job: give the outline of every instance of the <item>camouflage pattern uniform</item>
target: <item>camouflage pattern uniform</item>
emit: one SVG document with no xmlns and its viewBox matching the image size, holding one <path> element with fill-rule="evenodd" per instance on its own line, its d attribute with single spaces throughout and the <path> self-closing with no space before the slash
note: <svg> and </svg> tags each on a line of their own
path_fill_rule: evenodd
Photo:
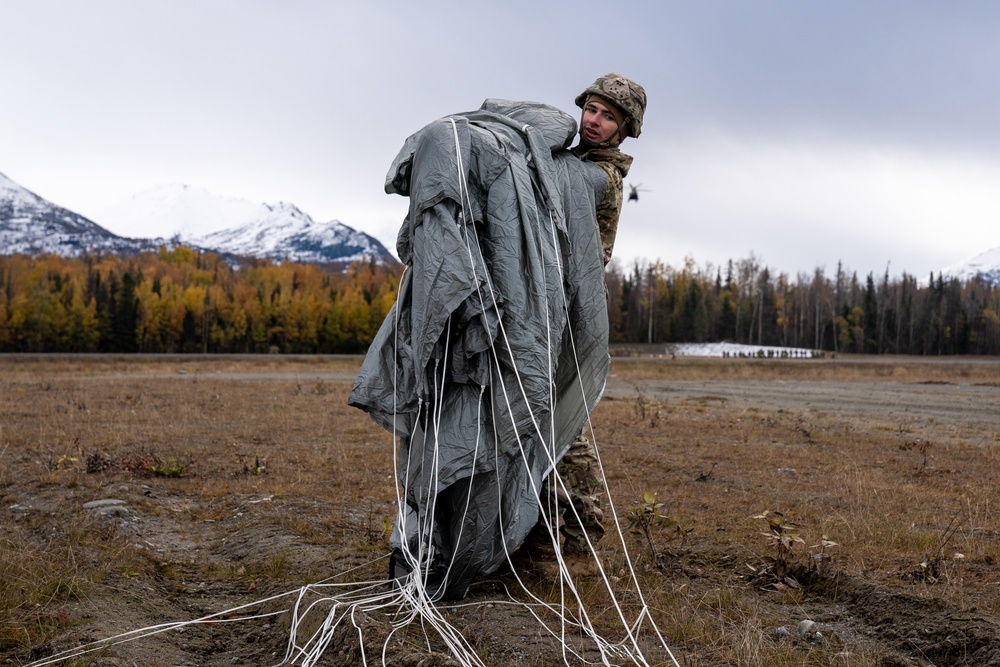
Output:
<svg viewBox="0 0 1000 667">
<path fill-rule="evenodd" d="M 589 148 L 582 146 L 576 146 L 571 151 L 581 159 L 592 161 L 604 170 L 608 177 L 608 185 L 603 199 L 596 209 L 597 217 L 603 248 L 603 261 L 606 266 L 611 258 L 620 215 L 624 199 L 624 177 L 628 175 L 633 159 L 616 148 Z"/>
<path fill-rule="evenodd" d="M 581 433 L 573 442 L 567 452 L 557 464 L 556 469 L 567 489 L 569 495 L 568 503 L 564 501 L 563 522 L 560 531 L 564 539 L 563 552 L 568 554 L 577 553 L 589 553 L 588 536 L 591 545 L 595 545 L 604 536 L 603 515 L 600 496 L 604 488 L 596 450 L 589 439 Z"/>
<path fill-rule="evenodd" d="M 596 545 L 605 533 L 600 495 L 604 488 L 596 448 L 582 432 L 571 444 L 566 454 L 557 462 L 555 471 L 564 482 L 566 493 L 549 477 L 544 480 L 542 500 L 554 499 L 558 507 L 549 520 L 554 528 L 562 514 L 562 525 L 559 530 L 563 538 L 562 550 L 566 555 L 589 554 L 588 537 L 591 545 Z M 603 199 L 596 208 L 605 266 L 611 259 L 624 197 L 624 178 L 628 173 L 634 158 L 621 152 L 618 147 L 609 145 L 589 146 L 581 143 L 570 150 L 580 159 L 594 162 L 607 173 L 608 180 Z M 639 135 L 646 102 L 645 91 L 636 83 L 615 73 L 600 78 L 576 99 L 576 104 L 582 108 L 590 95 L 596 95 L 614 104 L 625 113 L 626 120 L 622 128 L 632 138 Z M 537 560 L 545 560 L 553 556 L 554 547 L 544 512 L 525 542 L 529 556 Z"/>
<path fill-rule="evenodd" d="M 610 261 L 623 201 L 623 179 L 628 174 L 633 159 L 619 150 L 618 145 L 608 142 L 598 145 L 585 144 L 581 133 L 581 144 L 570 150 L 581 159 L 591 161 L 604 169 L 608 177 L 608 185 L 603 201 L 597 206 L 597 215 L 603 248 L 603 257 L 605 265 Z M 589 98 L 596 97 L 603 102 L 617 108 L 624 116 L 619 126 L 619 138 L 630 137 L 639 138 L 647 100 L 643 87 L 628 78 L 616 73 L 610 73 L 599 78 L 575 98 L 577 107 L 584 108 Z"/>
</svg>

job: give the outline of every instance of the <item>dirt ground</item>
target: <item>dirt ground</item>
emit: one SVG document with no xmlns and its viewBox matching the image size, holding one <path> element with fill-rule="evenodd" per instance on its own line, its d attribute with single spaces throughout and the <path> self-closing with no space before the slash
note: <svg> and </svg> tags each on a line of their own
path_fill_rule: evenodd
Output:
<svg viewBox="0 0 1000 667">
<path fill-rule="evenodd" d="M 853 358 L 819 360 L 617 359 L 592 423 L 608 481 L 607 513 L 626 527 L 650 493 L 664 518 L 618 539 L 612 525 L 599 550 L 610 590 L 599 577 L 580 577 L 577 588 L 599 634 L 614 643 L 628 636 L 612 601 L 631 624 L 645 608 L 669 647 L 667 651 L 648 623 L 637 625 L 636 645 L 647 665 L 701 665 L 1000 665 L 1000 518 L 995 497 L 1000 465 L 1000 359 Z M 391 437 L 346 403 L 359 357 L 0 357 L 0 664 L 47 664 L 47 659 L 121 633 L 213 616 L 58 661 L 75 665 L 275 665 L 285 658 L 297 596 L 316 605 L 297 630 L 301 641 L 354 600 L 387 594 L 388 527 L 395 512 Z M 566 638 L 571 654 L 545 628 L 559 625 L 528 596 L 558 604 L 561 588 L 542 572 L 522 571 L 520 580 L 506 569 L 477 582 L 467 599 L 438 609 L 483 665 L 602 664 L 593 645 L 577 631 Z M 334 628 L 318 665 L 459 665 L 442 639 L 423 622 L 391 628 L 399 609 L 369 604 Z M 643 664 L 610 649 L 608 664 Z"/>
</svg>

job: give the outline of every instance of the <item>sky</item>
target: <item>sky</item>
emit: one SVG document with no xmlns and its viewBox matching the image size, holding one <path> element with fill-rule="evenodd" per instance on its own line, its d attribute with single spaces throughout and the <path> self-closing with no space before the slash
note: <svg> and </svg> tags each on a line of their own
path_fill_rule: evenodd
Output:
<svg viewBox="0 0 1000 667">
<path fill-rule="evenodd" d="M 839 263 L 858 274 L 928 275 L 1000 245 L 1000 2 L 983 1 L 865 0 L 660 0 L 617 2 L 402 0 L 340 2 L 333 0 L 1 0 L 0 172 L 38 195 L 101 223 L 101 214 L 138 193 L 166 184 L 181 183 L 257 203 L 291 202 L 318 221 L 338 220 L 393 247 L 408 201 L 383 191 L 386 172 L 406 137 L 442 115 L 472 110 L 491 97 L 545 102 L 578 116 L 573 98 L 601 74 L 620 71 L 645 86 L 649 101 L 641 137 L 624 141 L 622 149 L 636 159 L 625 182 L 642 187 L 638 201 L 624 204 L 614 256 L 626 267 L 657 261 L 677 268 L 687 261 L 709 271 L 750 257 L 793 278 L 821 269 L 831 276 Z"/>
</svg>

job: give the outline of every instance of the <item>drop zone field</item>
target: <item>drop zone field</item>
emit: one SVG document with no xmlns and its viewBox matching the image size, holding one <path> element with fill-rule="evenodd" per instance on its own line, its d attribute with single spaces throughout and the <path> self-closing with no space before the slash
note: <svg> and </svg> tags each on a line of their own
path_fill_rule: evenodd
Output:
<svg viewBox="0 0 1000 667">
<path fill-rule="evenodd" d="M 646 518 L 623 537 L 648 609 L 679 665 L 1000 665 L 1000 395 L 1000 359 L 851 357 L 832 359 L 711 359 L 615 358 L 604 398 L 592 418 L 611 496 L 605 514 L 618 516 L 623 531 L 637 516 Z M 286 655 L 294 593 L 309 584 L 349 584 L 386 578 L 388 531 L 395 509 L 392 438 L 346 402 L 360 357 L 251 357 L 141 356 L 0 356 L 0 664 L 23 665 L 127 631 L 197 618 L 247 605 L 244 610 L 63 660 L 71 665 L 274 665 Z M 484 665 L 564 665 L 563 642 L 546 634 L 525 607 L 508 602 L 529 600 L 513 573 L 503 570 L 478 582 L 462 605 L 442 605 L 441 614 L 472 646 Z M 341 626 L 319 665 L 456 665 L 434 633 L 415 623 L 389 635 L 391 615 L 370 614 Z M 608 580 L 626 618 L 635 618 L 643 599 L 632 590 L 624 549 L 612 529 L 598 547 Z M 616 642 L 625 632 L 601 578 L 581 577 L 577 587 L 600 635 Z M 521 581 L 539 599 L 558 603 L 561 589 L 550 579 L 525 571 Z M 635 637 L 651 665 L 673 664 L 647 625 Z M 300 635 L 319 627 L 314 619 L 299 627 Z"/>
</svg>

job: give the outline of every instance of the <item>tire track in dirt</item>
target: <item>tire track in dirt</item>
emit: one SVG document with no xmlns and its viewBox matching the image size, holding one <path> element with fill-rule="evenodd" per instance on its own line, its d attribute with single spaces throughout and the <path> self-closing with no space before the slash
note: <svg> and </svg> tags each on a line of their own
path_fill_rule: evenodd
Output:
<svg viewBox="0 0 1000 667">
<path fill-rule="evenodd" d="M 974 425 L 1000 431 L 1000 386 L 944 384 L 921 384 L 890 382 L 858 382 L 761 380 L 733 381 L 729 380 L 695 381 L 654 380 L 629 382 L 611 380 L 606 391 L 607 396 L 620 399 L 635 398 L 641 390 L 647 397 L 666 402 L 705 399 L 726 400 L 734 409 L 750 407 L 791 410 L 814 409 L 846 415 L 879 415 L 888 422 L 910 419 L 933 419 L 966 427 Z"/>
</svg>

